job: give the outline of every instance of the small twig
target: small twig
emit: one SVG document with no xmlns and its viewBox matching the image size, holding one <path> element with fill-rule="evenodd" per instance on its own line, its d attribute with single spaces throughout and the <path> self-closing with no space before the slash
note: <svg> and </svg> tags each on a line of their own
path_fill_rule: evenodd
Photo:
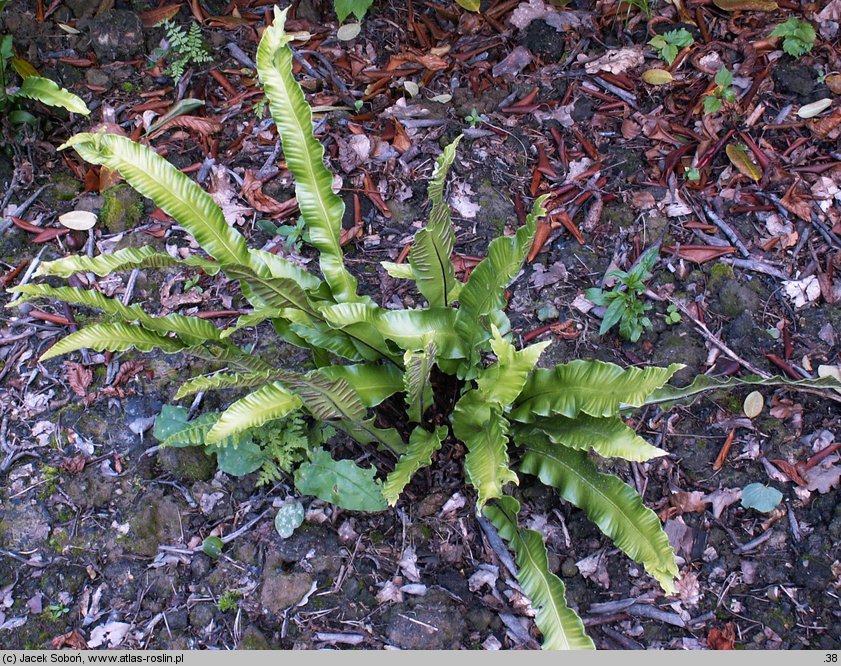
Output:
<svg viewBox="0 0 841 666">
<path fill-rule="evenodd" d="M 18 205 L 15 211 L 15 216 L 19 217 L 24 214 L 27 209 L 34 203 L 46 187 L 47 186 L 42 186 L 37 190 L 26 200 L 22 204 Z M 2 222 L 0 222 L 0 233 L 4 233 L 13 223 L 10 216 L 9 218 L 4 218 Z"/>
<path fill-rule="evenodd" d="M 129 277 L 122 299 L 122 303 L 124 306 L 128 306 L 131 300 L 133 292 L 139 273 L 139 269 L 135 267 L 132 271 Z"/>
<path fill-rule="evenodd" d="M 733 266 L 740 269 L 760 273 L 783 280 L 789 280 L 790 276 L 787 275 L 780 270 L 767 263 L 753 259 L 739 259 L 726 257 L 722 257 L 719 261 Z"/>
<path fill-rule="evenodd" d="M 498 534 L 495 528 L 488 520 L 478 514 L 476 518 L 491 547 L 499 560 L 506 568 L 512 576 L 516 577 L 517 573 L 517 568 L 507 548 Z"/>
<path fill-rule="evenodd" d="M 655 620 L 683 628 L 686 624 L 680 616 L 674 613 L 661 610 L 653 606 L 640 604 L 635 604 L 628 608 L 626 612 L 632 615 Z"/>
<path fill-rule="evenodd" d="M 715 226 L 719 228 L 738 250 L 743 257 L 750 258 L 750 253 L 739 237 L 731 227 L 708 206 L 704 205 L 703 209 L 707 217 Z"/>
<path fill-rule="evenodd" d="M 41 257 L 47 247 L 46 244 L 32 261 L 17 286 L 21 286 L 27 284 L 31 279 L 41 262 Z M 9 302 L 12 303 L 16 301 L 20 297 L 20 293 L 16 293 Z"/>
<path fill-rule="evenodd" d="M 734 554 L 738 555 L 747 553 L 753 550 L 770 538 L 772 534 L 772 528 L 769 528 L 759 536 L 739 547 L 733 550 Z"/>
<path fill-rule="evenodd" d="M 742 358 L 731 349 L 718 337 L 709 330 L 706 325 L 696 318 L 682 303 L 669 297 L 669 301 L 673 304 L 695 324 L 697 330 L 710 342 L 719 348 L 728 356 L 750 371 L 759 376 L 766 379 L 772 375 L 758 368 L 746 360 Z"/>
</svg>

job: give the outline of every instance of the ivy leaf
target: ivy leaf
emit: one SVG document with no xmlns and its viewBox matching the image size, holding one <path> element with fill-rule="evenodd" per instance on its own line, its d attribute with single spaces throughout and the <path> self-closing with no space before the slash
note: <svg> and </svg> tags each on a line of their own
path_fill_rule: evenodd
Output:
<svg viewBox="0 0 841 666">
<path fill-rule="evenodd" d="M 763 513 L 770 513 L 777 507 L 784 497 L 781 492 L 775 488 L 758 483 L 751 483 L 742 490 L 742 498 L 741 503 L 744 508 L 752 508 Z"/>
<path fill-rule="evenodd" d="M 153 436 L 162 443 L 173 435 L 183 430 L 187 427 L 189 410 L 187 408 L 171 405 L 164 405 L 155 420 L 153 431 Z"/>
<path fill-rule="evenodd" d="M 291 536 L 294 532 L 303 522 L 305 515 L 303 505 L 296 501 L 285 504 L 279 508 L 274 521 L 275 528 L 280 537 L 285 539 Z"/>
<path fill-rule="evenodd" d="M 244 476 L 259 469 L 263 463 L 264 457 L 261 448 L 247 435 L 235 445 L 229 443 L 225 445 L 215 447 L 218 468 L 227 474 L 238 477 Z"/>
<path fill-rule="evenodd" d="M 703 106 L 705 114 L 709 115 L 710 114 L 715 113 L 721 109 L 722 103 L 720 99 L 711 95 L 704 98 Z"/>
<path fill-rule="evenodd" d="M 324 448 L 314 451 L 309 462 L 304 463 L 295 471 L 295 486 L 301 493 L 311 495 L 349 510 L 373 512 L 385 510 L 388 505 L 383 496 L 380 481 L 374 479 L 375 467 L 362 468 L 350 460 L 335 461 Z"/>
</svg>

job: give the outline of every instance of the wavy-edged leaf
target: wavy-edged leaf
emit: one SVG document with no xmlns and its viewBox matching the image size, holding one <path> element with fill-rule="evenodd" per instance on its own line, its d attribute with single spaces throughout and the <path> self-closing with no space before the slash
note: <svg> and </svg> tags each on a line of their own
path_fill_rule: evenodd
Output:
<svg viewBox="0 0 841 666">
<path fill-rule="evenodd" d="M 241 373 L 221 372 L 213 375 L 194 377 L 180 386 L 174 397 L 177 400 L 199 392 L 237 388 L 251 388 L 265 384 L 277 378 L 277 373 L 274 369 L 270 371 Z"/>
<path fill-rule="evenodd" d="M 414 279 L 415 275 L 411 265 L 409 264 L 400 264 L 392 262 L 382 261 L 381 265 L 391 277 L 399 279 Z"/>
<path fill-rule="evenodd" d="M 367 303 L 341 303 L 336 305 L 326 305 L 320 308 L 320 314 L 332 328 L 351 338 L 355 346 L 362 352 L 364 346 L 379 353 L 380 357 L 399 363 L 400 357 L 390 351 L 382 333 L 378 330 L 380 326 L 380 318 L 383 311 L 378 306 Z"/>
<path fill-rule="evenodd" d="M 374 478 L 375 467 L 362 468 L 350 460 L 335 461 L 325 449 L 318 449 L 312 452 L 310 461 L 301 464 L 295 472 L 295 486 L 299 492 L 319 498 L 348 510 L 370 512 L 384 511 L 388 506 L 382 494 L 380 481 Z"/>
<path fill-rule="evenodd" d="M 548 341 L 532 345 L 520 351 L 516 351 L 514 345 L 509 341 L 503 338 L 496 327 L 492 326 L 493 339 L 490 344 L 497 357 L 497 361 L 482 371 L 477 381 L 478 389 L 485 399 L 498 405 L 503 408 L 508 407 L 517 398 L 544 349 L 552 343 Z"/>
<path fill-rule="evenodd" d="M 273 370 L 273 366 L 267 363 L 257 356 L 245 352 L 233 345 L 223 342 L 218 344 L 213 343 L 200 347 L 193 347 L 185 349 L 186 353 L 209 361 L 227 365 L 230 364 L 251 372 L 262 372 Z"/>
<path fill-rule="evenodd" d="M 34 276 L 55 276 L 67 278 L 77 273 L 91 272 L 100 277 L 121 271 L 132 270 L 136 268 L 157 268 L 170 267 L 179 265 L 192 268 L 198 268 L 211 275 L 218 273 L 222 267 L 218 262 L 197 257 L 191 257 L 181 260 L 176 259 L 165 253 L 159 252 L 149 245 L 138 248 L 124 248 L 111 254 L 89 257 L 82 255 L 72 255 L 56 260 L 40 264 Z"/>
<path fill-rule="evenodd" d="M 375 325 L 384 338 L 393 342 L 401 349 L 408 351 L 421 351 L 431 340 L 435 343 L 438 357 L 448 359 L 465 358 L 466 352 L 462 341 L 454 328 L 457 311 L 452 308 L 430 308 L 421 310 L 382 310 L 375 321 Z"/>
<path fill-rule="evenodd" d="M 322 285 L 322 281 L 316 276 L 308 272 L 285 258 L 266 251 L 250 249 L 249 254 L 249 266 L 251 270 L 265 277 L 270 277 L 292 279 L 305 290 L 309 291 L 316 290 Z"/>
<path fill-rule="evenodd" d="M 668 455 L 666 451 L 653 446 L 637 434 L 617 417 L 592 417 L 585 414 L 580 414 L 574 418 L 555 416 L 537 420 L 530 426 L 515 427 L 515 441 L 530 441 L 535 434 L 542 435 L 555 444 L 578 450 L 592 449 L 601 456 L 607 458 L 617 457 L 634 462 L 642 462 L 658 457 Z"/>
<path fill-rule="evenodd" d="M 73 147 L 82 158 L 89 162 L 101 165 L 118 172 L 136 190 L 153 201 L 190 233 L 207 253 L 224 265 L 249 264 L 248 250 L 244 238 L 227 224 L 221 210 L 207 193 L 197 184 L 149 148 L 120 135 L 82 133 L 72 137 L 61 148 Z"/>
<path fill-rule="evenodd" d="M 376 426 L 374 417 L 368 419 L 355 421 L 341 420 L 331 423 L 362 445 L 376 444 L 398 455 L 406 451 L 406 444 L 398 431 L 394 428 L 381 428 Z"/>
<path fill-rule="evenodd" d="M 422 351 L 407 351 L 404 355 L 404 362 L 405 370 L 403 376 L 403 383 L 406 395 L 406 401 L 409 420 L 417 423 L 421 422 L 426 411 L 432 405 L 433 395 L 431 380 L 431 374 L 437 354 L 437 348 L 434 341 L 430 341 Z"/>
<path fill-rule="evenodd" d="M 259 273 L 247 267 L 237 265 L 225 267 L 225 272 L 228 277 L 239 280 L 243 295 L 257 309 L 281 309 L 292 307 L 312 315 L 316 315 L 316 309 L 310 301 L 304 289 L 295 279 L 287 277 L 276 277 Z"/>
<path fill-rule="evenodd" d="M 510 469 L 507 447 L 508 443 L 508 422 L 502 414 L 502 408 L 485 401 L 482 395 L 476 390 L 469 390 L 460 399 L 455 407 L 452 418 L 453 434 L 468 447 L 468 452 L 465 457 L 465 470 L 469 481 L 478 491 L 477 505 L 480 510 L 488 500 L 502 496 L 502 488 L 507 482 L 519 483 L 517 475 Z"/>
<path fill-rule="evenodd" d="M 489 316 L 502 311 L 505 305 L 505 290 L 521 269 L 533 241 L 538 219 L 546 214 L 543 204 L 548 196 L 544 195 L 535 200 L 525 225 L 521 226 L 513 236 L 496 238 L 488 246 L 488 256 L 476 266 L 459 294 L 459 309 L 454 328 L 463 339 L 468 355 L 460 368 L 459 376 L 463 378 L 475 377 L 475 370 L 484 341 L 489 338 L 490 322 L 486 321 Z"/>
<path fill-rule="evenodd" d="M 141 351 L 148 352 L 154 349 L 159 349 L 166 353 L 174 353 L 184 350 L 186 345 L 178 339 L 165 337 L 136 325 L 114 323 L 112 324 L 93 324 L 69 335 L 55 344 L 40 357 L 42 361 L 85 348 L 97 351 L 124 351 L 135 348 Z"/>
<path fill-rule="evenodd" d="M 363 405 L 368 408 L 375 407 L 392 395 L 403 390 L 402 376 L 398 368 L 392 365 L 354 364 L 352 365 L 334 365 L 319 369 L 314 374 L 322 375 L 333 381 L 342 380 L 346 382 L 354 389 Z"/>
<path fill-rule="evenodd" d="M 428 187 L 429 198 L 432 204 L 429 223 L 415 234 L 409 256 L 409 260 L 418 289 L 427 300 L 430 307 L 446 306 L 453 300 L 457 284 L 454 267 L 451 258 L 455 242 L 455 235 L 451 223 L 449 207 L 442 196 L 447 175 L 455 157 L 457 147 L 461 137 L 458 137 L 444 149 L 437 161 L 435 171 Z"/>
<path fill-rule="evenodd" d="M 516 402 L 510 415 L 513 420 L 529 423 L 539 416 L 562 415 L 573 419 L 581 412 L 592 416 L 603 417 L 616 415 L 621 405 L 636 407 L 642 406 L 653 392 L 663 386 L 684 365 L 672 364 L 665 368 L 653 367 L 624 369 L 617 365 L 599 361 L 579 359 L 550 369 L 539 369 L 533 372 Z"/>
<path fill-rule="evenodd" d="M 154 317 L 147 314 L 139 304 L 127 306 L 117 299 L 108 297 L 97 291 L 70 287 L 62 287 L 54 288 L 44 284 L 28 284 L 9 289 L 22 295 L 13 305 L 35 298 L 50 298 L 73 304 L 96 308 L 110 315 L 118 317 L 127 322 L 137 321 L 145 329 L 159 333 L 174 333 L 191 347 L 207 341 L 220 339 L 220 331 L 211 322 L 195 317 L 189 317 L 174 313 L 161 317 Z"/>
<path fill-rule="evenodd" d="M 86 104 L 81 98 L 61 87 L 52 80 L 38 76 L 29 76 L 24 79 L 20 88 L 13 96 L 22 97 L 39 101 L 49 106 L 60 107 L 72 112 L 87 116 L 91 113 Z"/>
<path fill-rule="evenodd" d="M 259 308 L 238 317 L 236 324 L 221 331 L 220 335 L 222 339 L 228 338 L 245 328 L 253 328 L 267 320 L 283 317 L 290 309 L 285 308 L 281 309 L 269 308 Z"/>
<path fill-rule="evenodd" d="M 343 255 L 339 239 L 344 208 L 343 202 L 332 190 L 332 176 L 323 163 L 323 148 L 313 135 L 312 112 L 292 72 L 292 52 L 288 45 L 291 38 L 284 30 L 287 10 L 275 9 L 274 23 L 265 29 L 257 50 L 256 59 L 258 74 L 269 102 L 270 111 L 280 133 L 286 165 L 294 175 L 297 201 L 308 230 L 311 244 L 319 251 L 321 270 L 337 301 L 344 302 L 360 300 L 356 293 L 357 281 L 344 266 Z"/>
<path fill-rule="evenodd" d="M 366 413 L 366 408 L 361 398 L 348 381 L 342 378 L 332 379 L 315 371 L 308 376 L 290 373 L 283 379 L 283 383 L 289 388 L 294 390 L 312 416 L 319 420 L 344 419 L 351 421 L 360 421 Z"/>
<path fill-rule="evenodd" d="M 661 404 L 666 410 L 672 405 L 709 391 L 731 388 L 744 385 L 777 386 L 796 390 L 800 388 L 814 389 L 819 388 L 841 389 L 841 383 L 836 378 L 828 377 L 813 379 L 791 380 L 781 376 L 775 376 L 764 378 L 753 375 L 742 377 L 717 378 L 704 375 L 699 375 L 686 387 L 664 386 L 651 393 L 645 401 L 644 405 Z"/>
<path fill-rule="evenodd" d="M 382 493 L 389 505 L 394 506 L 403 490 L 417 471 L 422 468 L 431 464 L 432 454 L 441 448 L 441 444 L 447 435 L 447 428 L 442 425 L 431 432 L 418 425 L 411 433 L 407 452 L 402 455 L 394 469 L 388 476 L 383 486 Z"/>
<path fill-rule="evenodd" d="M 517 579 L 536 612 L 535 622 L 544 637 L 542 649 L 567 650 L 595 650 L 593 642 L 586 634 L 582 621 L 576 613 L 566 605 L 565 586 L 557 576 L 549 571 L 547 552 L 541 535 L 536 531 L 519 527 L 516 522 L 520 507 L 516 499 L 506 496 L 485 507 L 484 514 L 514 551 L 518 568 Z"/>
<path fill-rule="evenodd" d="M 366 343 L 351 336 L 345 331 L 337 330 L 322 322 L 311 322 L 307 324 L 293 323 L 286 325 L 276 319 L 274 328 L 290 343 L 311 349 L 320 349 L 352 361 L 375 361 L 383 358 L 382 353 Z M 294 342 L 288 337 L 290 333 L 298 338 L 298 342 Z"/>
<path fill-rule="evenodd" d="M 222 414 L 207 436 L 207 444 L 216 443 L 236 434 L 275 419 L 281 418 L 300 408 L 302 403 L 298 397 L 279 382 L 266 385 L 237 401 L 226 410 Z"/>
<path fill-rule="evenodd" d="M 538 476 L 543 483 L 557 488 L 563 498 L 583 510 L 592 521 L 627 555 L 642 565 L 656 579 L 667 594 L 674 593 L 674 578 L 678 573 L 673 550 L 656 514 L 645 506 L 638 493 L 615 476 L 600 473 L 584 452 L 545 442 L 530 441 L 524 445 L 526 453 L 519 467 L 520 471 Z"/>
</svg>

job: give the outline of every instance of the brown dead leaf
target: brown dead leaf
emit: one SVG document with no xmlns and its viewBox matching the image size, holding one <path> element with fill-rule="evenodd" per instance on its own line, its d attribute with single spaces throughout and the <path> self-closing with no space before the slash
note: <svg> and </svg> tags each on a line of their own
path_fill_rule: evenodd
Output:
<svg viewBox="0 0 841 666">
<path fill-rule="evenodd" d="M 703 245 L 681 245 L 676 248 L 675 246 L 663 245 L 662 251 L 696 263 L 701 264 L 736 252 L 736 247 L 728 246 L 719 247 Z"/>
<path fill-rule="evenodd" d="M 51 640 L 51 648 L 57 650 L 64 648 L 69 648 L 81 650 L 87 650 L 88 646 L 82 633 L 78 629 L 74 629 L 65 634 L 57 636 Z"/>
<path fill-rule="evenodd" d="M 222 210 L 226 223 L 231 226 L 240 225 L 244 223 L 247 215 L 252 214 L 252 209 L 237 202 L 237 195 L 232 186 L 226 168 L 221 165 L 216 165 L 211 171 L 209 192 L 214 201 Z"/>
<path fill-rule="evenodd" d="M 815 137 L 822 140 L 837 140 L 841 135 L 841 107 L 836 107 L 830 115 L 819 118 L 812 119 L 807 122 L 807 126 Z"/>
<path fill-rule="evenodd" d="M 669 497 L 669 501 L 672 507 L 676 508 L 680 513 L 697 512 L 705 512 L 707 503 L 710 501 L 705 498 L 704 493 L 700 491 L 694 491 L 688 492 L 680 491 L 672 493 Z"/>
<path fill-rule="evenodd" d="M 689 608 L 697 606 L 702 596 L 699 581 L 699 574 L 691 571 L 685 570 L 679 578 L 675 582 L 675 587 L 678 594 L 683 605 Z"/>
<path fill-rule="evenodd" d="M 725 508 L 739 501 L 742 494 L 741 489 L 735 488 L 730 489 L 724 488 L 716 491 L 707 496 L 712 506 L 712 513 L 715 518 L 719 518 Z"/>
<path fill-rule="evenodd" d="M 181 5 L 176 3 L 167 5 L 139 13 L 143 28 L 149 28 L 154 27 L 166 20 L 171 19 L 178 13 Z"/>
<path fill-rule="evenodd" d="M 772 0 L 713 0 L 713 4 L 720 9 L 730 12 L 741 11 L 753 11 L 768 12 L 775 11 L 778 6 L 776 2 Z"/>
<path fill-rule="evenodd" d="M 263 182 L 257 178 L 253 171 L 249 169 L 245 174 L 241 191 L 242 196 L 257 210 L 277 220 L 288 218 L 296 213 L 298 209 L 297 199 L 293 197 L 283 202 L 278 201 L 262 191 Z"/>
<path fill-rule="evenodd" d="M 727 623 L 722 630 L 715 628 L 711 629 L 707 637 L 707 645 L 710 650 L 735 650 L 735 631 L 733 623 Z"/>
<path fill-rule="evenodd" d="M 781 200 L 782 205 L 791 213 L 807 223 L 811 223 L 812 205 L 810 200 L 806 199 L 796 191 L 797 183 L 795 182 L 789 189 Z"/>
<path fill-rule="evenodd" d="M 801 486 L 807 486 L 808 482 L 802 477 L 794 465 L 785 460 L 779 459 L 771 459 L 770 462 L 774 465 L 787 476 L 789 480 Z"/>
<path fill-rule="evenodd" d="M 134 359 L 122 363 L 110 386 L 115 387 L 125 383 L 145 369 L 145 362 L 140 359 Z"/>
<path fill-rule="evenodd" d="M 826 467 L 819 465 L 806 471 L 804 475 L 806 483 L 806 487 L 810 490 L 817 491 L 822 494 L 829 493 L 841 480 L 841 466 L 833 465 Z"/>
<path fill-rule="evenodd" d="M 64 460 L 61 464 L 61 468 L 65 471 L 71 474 L 77 474 L 84 470 L 86 463 L 85 455 L 80 453 L 78 456 Z"/>
<path fill-rule="evenodd" d="M 93 374 L 91 370 L 79 363 L 68 361 L 64 361 L 65 376 L 72 391 L 79 397 L 85 397 L 88 389 L 92 381 Z"/>
<path fill-rule="evenodd" d="M 538 256 L 549 237 L 552 228 L 550 223 L 544 218 L 537 221 L 537 226 L 532 245 L 527 257 L 527 262 L 530 263 Z"/>
</svg>

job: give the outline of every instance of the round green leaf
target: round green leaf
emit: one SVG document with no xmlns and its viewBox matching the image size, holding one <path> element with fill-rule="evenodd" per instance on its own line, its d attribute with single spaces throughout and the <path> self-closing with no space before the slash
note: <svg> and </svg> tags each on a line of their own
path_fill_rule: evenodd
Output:
<svg viewBox="0 0 841 666">
<path fill-rule="evenodd" d="M 263 465 L 263 453 L 259 446 L 252 441 L 250 436 L 238 442 L 236 446 L 230 443 L 216 448 L 218 469 L 230 475 L 240 477 L 255 471 Z"/>
<path fill-rule="evenodd" d="M 305 516 L 303 505 L 299 502 L 292 502 L 282 505 L 278 511 L 274 522 L 277 533 L 284 539 L 290 537 L 294 532 L 303 522 Z"/>
<path fill-rule="evenodd" d="M 744 508 L 752 508 L 763 513 L 769 513 L 775 509 L 780 503 L 783 497 L 782 493 L 775 488 L 758 483 L 751 483 L 742 490 L 742 498 L 741 503 Z"/>
<path fill-rule="evenodd" d="M 213 559 L 218 559 L 221 554 L 224 544 L 221 538 L 217 536 L 211 536 L 206 538 L 205 538 L 202 544 L 202 550 L 205 554 Z"/>
</svg>

